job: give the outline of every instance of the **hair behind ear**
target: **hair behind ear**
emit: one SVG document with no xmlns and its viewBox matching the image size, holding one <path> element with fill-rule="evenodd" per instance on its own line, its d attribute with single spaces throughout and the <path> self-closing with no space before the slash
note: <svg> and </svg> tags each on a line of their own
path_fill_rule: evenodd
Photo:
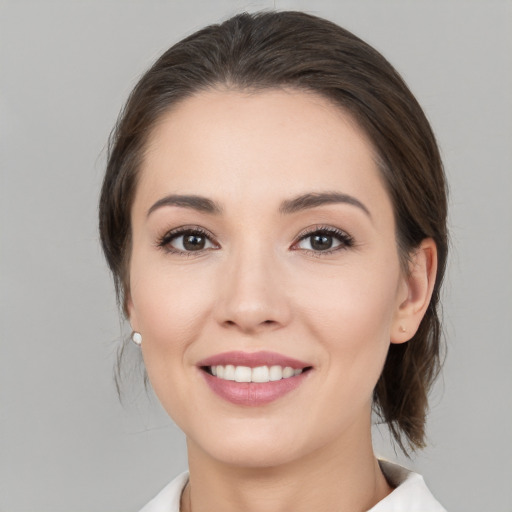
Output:
<svg viewBox="0 0 512 512">
<path fill-rule="evenodd" d="M 425 427 L 428 410 L 428 395 L 432 385 L 441 368 L 440 351 L 441 328 L 436 309 L 437 297 L 433 297 L 437 279 L 437 249 L 434 241 L 430 238 L 424 240 L 410 257 L 410 271 L 406 277 L 409 291 L 407 298 L 399 307 L 395 321 L 394 331 L 384 368 L 374 392 L 374 408 L 379 417 L 387 423 L 395 440 L 405 454 L 425 447 Z M 407 441 L 407 447 L 404 443 L 403 433 Z"/>
</svg>

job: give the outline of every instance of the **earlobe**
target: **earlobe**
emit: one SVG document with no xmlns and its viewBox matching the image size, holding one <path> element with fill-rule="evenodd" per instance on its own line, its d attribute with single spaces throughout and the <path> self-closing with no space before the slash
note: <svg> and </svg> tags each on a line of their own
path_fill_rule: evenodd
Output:
<svg viewBox="0 0 512 512">
<path fill-rule="evenodd" d="M 433 239 L 429 238 L 423 240 L 417 249 L 411 254 L 410 259 L 409 274 L 403 277 L 406 289 L 405 298 L 401 297 L 399 302 L 392 327 L 391 336 L 391 343 L 397 344 L 406 342 L 414 336 L 429 305 L 433 290 L 437 273 L 437 250 L 436 245 Z"/>
</svg>

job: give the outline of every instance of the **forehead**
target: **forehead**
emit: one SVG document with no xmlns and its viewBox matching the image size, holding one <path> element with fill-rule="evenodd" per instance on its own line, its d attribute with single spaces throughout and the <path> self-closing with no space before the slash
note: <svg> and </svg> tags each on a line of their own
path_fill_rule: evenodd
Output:
<svg viewBox="0 0 512 512">
<path fill-rule="evenodd" d="M 374 202 L 385 193 L 371 143 L 350 114 L 320 95 L 301 91 L 280 89 L 255 92 L 224 90 L 203 91 L 179 103 L 161 118 L 149 139 L 142 168 L 137 195 L 148 201 L 166 193 L 191 193 L 212 196 L 221 201 L 243 201 L 247 204 L 260 202 L 262 197 L 267 201 L 281 201 L 284 197 L 306 192 L 331 190 L 363 196 L 366 201 Z"/>
</svg>

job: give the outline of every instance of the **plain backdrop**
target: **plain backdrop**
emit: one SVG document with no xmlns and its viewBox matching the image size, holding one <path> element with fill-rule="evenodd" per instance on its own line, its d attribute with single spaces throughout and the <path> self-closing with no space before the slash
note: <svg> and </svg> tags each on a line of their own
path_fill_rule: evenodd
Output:
<svg viewBox="0 0 512 512">
<path fill-rule="evenodd" d="M 135 511 L 186 466 L 184 437 L 152 397 L 145 397 L 135 347 L 130 359 L 125 407 L 119 404 L 112 378 L 116 347 L 129 328 L 119 320 L 111 281 L 100 251 L 97 230 L 97 200 L 105 162 L 105 143 L 122 104 L 141 73 L 171 44 L 207 24 L 220 21 L 241 10 L 298 9 L 329 18 L 362 37 L 384 54 L 400 71 L 426 111 L 439 140 L 450 185 L 450 221 L 452 249 L 444 294 L 444 313 L 448 355 L 443 376 L 434 390 L 428 427 L 430 447 L 406 464 L 422 473 L 436 496 L 452 512 L 512 512 L 512 2 L 459 0 L 431 1 L 336 0 L 292 1 L 141 0 L 54 1 L 0 0 L 0 512 L 100 512 Z M 377 452 L 394 460 L 385 430 L 375 430 Z"/>
</svg>

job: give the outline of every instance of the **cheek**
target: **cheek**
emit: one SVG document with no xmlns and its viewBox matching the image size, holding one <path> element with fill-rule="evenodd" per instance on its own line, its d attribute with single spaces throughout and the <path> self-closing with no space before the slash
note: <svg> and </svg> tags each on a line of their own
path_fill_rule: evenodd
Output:
<svg viewBox="0 0 512 512">
<path fill-rule="evenodd" d="M 151 338 L 155 337 L 155 341 L 165 338 L 170 342 L 173 335 L 175 339 L 182 339 L 188 335 L 192 336 L 204 311 L 211 299 L 211 279 L 207 279 L 196 267 L 184 265 L 177 270 L 169 265 L 154 258 L 146 264 L 141 257 L 139 261 L 134 258 L 132 269 L 131 292 L 134 312 L 141 329 L 146 333 L 151 333 Z"/>
<path fill-rule="evenodd" d="M 311 272 L 303 272 L 304 277 L 297 287 L 297 296 L 301 296 L 306 309 L 310 311 L 318 327 L 335 337 L 339 335 L 344 337 L 350 333 L 359 339 L 364 333 L 388 331 L 396 308 L 397 294 L 400 276 L 398 262 L 391 259 L 389 266 L 382 262 L 368 261 L 356 262 L 322 275 L 315 275 Z"/>
<path fill-rule="evenodd" d="M 390 335 L 397 299 L 397 289 L 399 281 L 399 269 L 396 263 L 386 268 L 382 265 L 347 267 L 334 278 L 323 280 L 311 280 L 309 284 L 310 295 L 304 295 L 304 320 L 308 329 L 324 346 L 332 372 L 329 372 L 331 382 L 341 378 L 350 388 L 364 386 L 368 392 L 372 391 L 382 369 L 390 343 Z"/>
<path fill-rule="evenodd" d="M 151 382 L 158 396 L 165 399 L 160 390 L 170 386 L 170 380 L 177 381 L 184 368 L 192 363 L 189 356 L 189 349 L 195 340 L 199 337 L 213 302 L 213 291 L 211 287 L 211 279 L 204 279 L 193 265 L 181 268 L 179 272 L 169 270 L 169 266 L 153 261 L 147 264 L 140 258 L 134 258 L 132 268 L 132 276 L 131 293 L 134 313 L 138 328 L 143 335 L 142 350 L 146 368 Z"/>
</svg>

